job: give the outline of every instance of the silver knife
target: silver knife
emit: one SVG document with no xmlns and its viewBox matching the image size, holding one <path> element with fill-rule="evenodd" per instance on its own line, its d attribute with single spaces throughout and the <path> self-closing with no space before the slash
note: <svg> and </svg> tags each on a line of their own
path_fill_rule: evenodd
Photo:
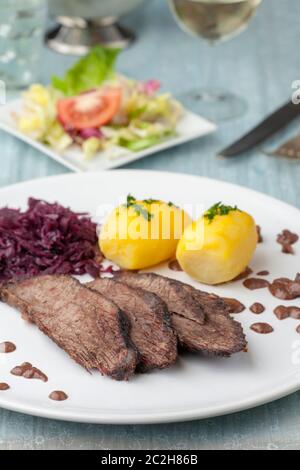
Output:
<svg viewBox="0 0 300 470">
<path fill-rule="evenodd" d="M 300 115 L 300 105 L 296 105 L 290 101 L 270 115 L 252 130 L 230 146 L 218 153 L 218 157 L 233 157 L 250 150 L 274 134 Z"/>
</svg>

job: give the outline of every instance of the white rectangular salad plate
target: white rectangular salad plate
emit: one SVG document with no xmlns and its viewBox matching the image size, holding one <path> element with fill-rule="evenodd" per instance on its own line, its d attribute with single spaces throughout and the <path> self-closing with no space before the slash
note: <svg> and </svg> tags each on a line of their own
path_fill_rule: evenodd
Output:
<svg viewBox="0 0 300 470">
<path fill-rule="evenodd" d="M 185 110 L 177 128 L 177 136 L 171 137 L 159 144 L 138 152 L 132 152 L 124 148 L 116 147 L 100 153 L 90 160 L 85 160 L 79 146 L 74 146 L 61 153 L 56 152 L 48 146 L 33 139 L 18 131 L 14 122 L 13 114 L 21 112 L 22 102 L 21 98 L 8 103 L 4 106 L 0 106 L 0 129 L 1 129 L 27 143 L 66 167 L 76 172 L 95 171 L 112 169 L 129 163 L 155 153 L 195 139 L 211 133 L 217 129 L 215 124 L 195 114 Z"/>
</svg>

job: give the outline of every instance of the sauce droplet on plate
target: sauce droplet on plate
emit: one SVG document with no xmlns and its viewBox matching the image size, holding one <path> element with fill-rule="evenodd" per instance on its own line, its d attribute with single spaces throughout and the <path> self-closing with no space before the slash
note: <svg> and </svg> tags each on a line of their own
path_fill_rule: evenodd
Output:
<svg viewBox="0 0 300 470">
<path fill-rule="evenodd" d="M 259 334 L 269 334 L 273 332 L 274 330 L 272 326 L 270 324 L 266 323 L 253 323 L 250 328 L 255 332 Z"/>
<path fill-rule="evenodd" d="M 289 230 L 285 229 L 277 236 L 277 241 L 282 247 L 282 253 L 289 254 L 294 254 L 294 250 L 292 245 L 296 243 L 299 240 L 299 236 L 297 234 L 293 233 Z"/>
<path fill-rule="evenodd" d="M 250 290 L 255 290 L 269 287 L 270 284 L 269 281 L 265 280 L 266 279 L 252 278 L 248 278 L 250 279 L 246 279 L 243 283 L 244 286 Z"/>
<path fill-rule="evenodd" d="M 168 264 L 169 269 L 171 270 L 180 272 L 183 271 L 180 265 L 176 259 L 175 260 L 171 260 Z"/>
<path fill-rule="evenodd" d="M 244 271 L 233 279 L 233 281 L 236 281 L 245 279 L 250 276 L 253 272 L 253 270 L 249 267 L 247 267 Z M 232 282 L 231 280 L 230 282 Z"/>
<path fill-rule="evenodd" d="M 19 376 L 23 377 L 27 379 L 36 379 L 44 381 L 42 382 L 47 382 L 48 378 L 42 371 L 35 367 L 30 363 L 26 362 L 25 362 L 18 366 L 14 367 L 11 371 L 11 375 Z"/>
<path fill-rule="evenodd" d="M 12 342 L 6 341 L 1 343 L 0 344 L 0 353 L 10 353 L 15 351 L 16 350 L 16 346 Z"/>
<path fill-rule="evenodd" d="M 258 243 L 262 243 L 263 242 L 263 238 L 261 232 L 261 228 L 258 224 L 256 227 L 258 238 Z"/>
<path fill-rule="evenodd" d="M 54 391 L 50 393 L 49 397 L 51 400 L 58 401 L 64 401 L 68 399 L 68 395 L 65 392 L 61 391 Z"/>
<path fill-rule="evenodd" d="M 228 308 L 228 312 L 233 314 L 237 314 L 243 312 L 246 308 L 241 302 L 236 299 L 232 298 L 223 298 L 223 299 L 225 303 Z"/>
<path fill-rule="evenodd" d="M 260 271 L 256 274 L 259 276 L 266 276 L 270 274 L 271 273 L 267 270 L 264 270 Z"/>
<path fill-rule="evenodd" d="M 265 307 L 260 303 L 256 302 L 257 303 L 252 304 L 250 308 L 250 311 L 255 314 L 260 314 L 264 312 L 265 311 Z"/>
<path fill-rule="evenodd" d="M 0 383 L 0 391 L 5 391 L 11 388 L 10 387 L 7 383 L 6 383 Z"/>
<path fill-rule="evenodd" d="M 290 306 L 288 307 L 281 305 L 274 309 L 274 313 L 277 317 L 279 320 L 283 320 L 287 318 L 293 318 L 299 320 L 300 318 L 300 308 L 295 306 Z"/>
<path fill-rule="evenodd" d="M 298 273 L 295 279 L 296 280 L 292 280 L 287 278 L 282 278 L 276 279 L 270 284 L 269 289 L 272 295 L 280 299 L 285 300 L 292 300 L 300 296 L 300 277 Z"/>
</svg>

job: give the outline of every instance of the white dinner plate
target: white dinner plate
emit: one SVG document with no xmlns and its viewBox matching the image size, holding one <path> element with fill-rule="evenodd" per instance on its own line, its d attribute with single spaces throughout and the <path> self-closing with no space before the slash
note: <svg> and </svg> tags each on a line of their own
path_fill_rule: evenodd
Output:
<svg viewBox="0 0 300 470">
<path fill-rule="evenodd" d="M 82 151 L 78 145 L 74 145 L 63 152 L 58 152 L 50 147 L 35 140 L 18 131 L 15 122 L 14 115 L 19 114 L 23 108 L 22 100 L 18 99 L 0 107 L 0 129 L 5 131 L 32 146 L 56 161 L 68 168 L 76 172 L 96 171 L 112 169 L 124 165 L 152 154 L 184 143 L 211 133 L 216 130 L 216 125 L 209 121 L 195 114 L 185 110 L 183 116 L 179 122 L 177 128 L 177 135 L 166 139 L 161 143 L 139 152 L 132 152 L 124 148 L 114 147 L 107 150 L 99 152 L 93 159 L 88 160 L 84 159 Z"/>
<path fill-rule="evenodd" d="M 219 358 L 205 358 L 195 354 L 182 354 L 177 364 L 169 369 L 135 376 L 128 382 L 116 382 L 95 372 L 89 374 L 72 360 L 33 325 L 25 322 L 17 311 L 0 303 L 0 341 L 13 341 L 18 347 L 14 353 L 0 355 L 0 382 L 8 382 L 11 390 L 0 392 L 0 406 L 8 409 L 49 418 L 94 423 L 150 423 L 186 420 L 216 416 L 256 406 L 290 394 L 300 388 L 300 335 L 296 333 L 296 328 L 300 322 L 292 319 L 278 321 L 272 310 L 279 304 L 300 306 L 299 298 L 292 302 L 283 302 L 271 296 L 267 289 L 249 291 L 238 281 L 211 288 L 191 281 L 184 273 L 170 271 L 166 265 L 153 268 L 153 271 L 188 282 L 197 287 L 214 292 L 222 296 L 236 297 L 247 306 L 247 310 L 235 317 L 243 324 L 249 345 L 248 353 L 240 353 L 229 359 Z M 300 215 L 299 210 L 262 194 L 223 182 L 185 175 L 146 171 L 123 171 L 62 175 L 18 184 L 0 190 L 0 206 L 20 207 L 25 208 L 28 196 L 42 198 L 51 202 L 56 201 L 77 211 L 88 211 L 95 217 L 101 204 L 117 204 L 120 197 L 130 193 L 143 198 L 150 197 L 161 198 L 179 205 L 192 204 L 204 204 L 206 208 L 218 201 L 235 204 L 251 213 L 262 228 L 264 242 L 259 245 L 251 265 L 254 273 L 263 270 L 270 271 L 269 279 L 285 276 L 294 278 L 300 265 L 300 242 L 295 245 L 295 255 L 285 255 L 276 241 L 276 235 L 283 229 L 287 228 L 300 234 Z M 10 369 L 26 360 L 45 372 L 49 379 L 48 383 L 11 376 Z M 269 322 L 275 330 L 271 335 L 259 335 L 250 329 L 251 323 L 258 322 Z M 70 396 L 66 402 L 54 402 L 47 397 L 52 390 L 63 390 Z M 266 312 L 257 316 L 249 311 L 250 305 L 258 301 L 265 305 Z"/>
</svg>

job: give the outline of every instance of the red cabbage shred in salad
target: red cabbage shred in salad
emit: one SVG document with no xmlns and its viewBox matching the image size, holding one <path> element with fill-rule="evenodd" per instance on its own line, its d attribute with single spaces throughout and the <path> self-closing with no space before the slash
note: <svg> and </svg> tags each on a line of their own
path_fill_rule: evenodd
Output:
<svg viewBox="0 0 300 470">
<path fill-rule="evenodd" d="M 97 256 L 97 243 L 96 224 L 91 221 L 87 214 L 74 212 L 56 203 L 52 204 L 29 197 L 27 210 L 23 212 L 17 209 L 4 208 L 0 209 L 0 282 L 15 280 L 42 274 L 72 274 L 81 275 L 87 273 L 94 277 L 98 276 L 101 268 Z"/>
</svg>

